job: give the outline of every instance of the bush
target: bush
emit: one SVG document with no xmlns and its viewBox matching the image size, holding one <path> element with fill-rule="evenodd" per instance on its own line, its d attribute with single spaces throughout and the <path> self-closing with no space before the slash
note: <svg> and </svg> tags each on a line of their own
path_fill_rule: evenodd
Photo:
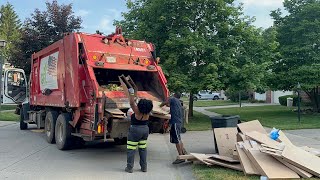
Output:
<svg viewBox="0 0 320 180">
<path fill-rule="evenodd" d="M 226 92 L 226 96 L 233 102 L 239 102 L 239 91 L 233 91 L 227 90 Z M 246 91 L 241 91 L 241 100 L 248 100 L 249 98 L 249 93 Z"/>
<path fill-rule="evenodd" d="M 283 96 L 279 97 L 279 103 L 283 106 L 287 106 L 287 98 L 293 98 L 293 106 L 297 106 L 298 102 L 298 96 L 296 95 L 285 95 L 287 96 Z M 301 99 L 300 97 L 300 101 L 301 103 Z"/>
</svg>

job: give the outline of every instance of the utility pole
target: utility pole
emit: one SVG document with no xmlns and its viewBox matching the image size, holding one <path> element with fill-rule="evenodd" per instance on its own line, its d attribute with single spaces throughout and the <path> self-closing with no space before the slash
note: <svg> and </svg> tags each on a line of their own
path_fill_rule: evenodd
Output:
<svg viewBox="0 0 320 180">
<path fill-rule="evenodd" d="M 3 74 L 2 70 L 3 72 L 3 62 L 4 64 L 2 53 L 0 53 L 0 112 L 1 110 L 1 105 L 3 100 L 2 93 L 4 92 L 1 92 L 5 90 L 1 88 L 4 86 L 3 85 L 2 83 L 4 76 L 1 74 Z M 4 40 L 0 40 L 0 49 L 4 48 L 6 45 L 6 41 Z"/>
</svg>

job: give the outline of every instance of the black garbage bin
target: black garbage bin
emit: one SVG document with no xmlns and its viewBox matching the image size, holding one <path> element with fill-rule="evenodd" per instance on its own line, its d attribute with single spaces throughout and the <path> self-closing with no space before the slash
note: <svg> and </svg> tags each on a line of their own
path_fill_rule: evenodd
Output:
<svg viewBox="0 0 320 180">
<path fill-rule="evenodd" d="M 216 142 L 216 138 L 214 134 L 214 129 L 217 128 L 235 127 L 237 127 L 237 124 L 240 123 L 240 116 L 238 115 L 225 115 L 221 116 L 214 116 L 210 117 L 212 128 L 213 129 L 214 143 L 216 151 L 216 153 L 220 153 L 218 151 L 217 143 Z"/>
</svg>

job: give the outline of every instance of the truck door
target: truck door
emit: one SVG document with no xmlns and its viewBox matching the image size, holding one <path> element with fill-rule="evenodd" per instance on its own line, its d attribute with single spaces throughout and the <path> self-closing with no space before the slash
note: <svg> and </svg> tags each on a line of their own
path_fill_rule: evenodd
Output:
<svg viewBox="0 0 320 180">
<path fill-rule="evenodd" d="M 21 103 L 25 101 L 27 96 L 27 86 L 26 77 L 24 71 L 21 69 L 9 69 L 5 71 L 4 78 L 4 90 L 3 103 L 6 104 L 17 103 Z"/>
</svg>

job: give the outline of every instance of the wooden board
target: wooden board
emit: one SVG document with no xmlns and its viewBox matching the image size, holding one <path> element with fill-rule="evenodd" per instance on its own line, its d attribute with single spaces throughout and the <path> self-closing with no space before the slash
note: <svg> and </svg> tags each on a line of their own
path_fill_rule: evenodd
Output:
<svg viewBox="0 0 320 180">
<path fill-rule="evenodd" d="M 210 159 L 216 159 L 232 163 L 239 163 L 239 160 L 234 159 L 226 156 L 222 156 L 217 154 L 212 154 L 214 155 L 209 155 L 211 156 Z"/>
<path fill-rule="evenodd" d="M 287 145 L 293 145 L 293 144 L 289 139 L 284 133 L 284 132 L 280 130 L 279 133 L 279 138 L 278 139 L 283 143 Z"/>
<path fill-rule="evenodd" d="M 236 136 L 238 132 L 236 127 L 233 128 L 215 128 L 214 131 L 215 136 L 218 149 L 219 153 L 219 155 L 224 156 L 226 156 L 232 158 L 233 156 L 233 151 L 235 150 Z"/>
<path fill-rule="evenodd" d="M 189 154 L 191 155 L 180 155 L 176 158 L 178 159 L 191 160 L 195 160 L 196 159 L 193 155 Z"/>
<path fill-rule="evenodd" d="M 300 178 L 299 175 L 274 158 L 270 155 L 263 153 L 258 150 L 248 150 L 248 156 L 250 160 L 254 163 L 256 168 L 262 173 L 260 174 L 266 176 L 270 179 L 278 179 L 282 178 L 283 179 Z"/>
<path fill-rule="evenodd" d="M 300 148 L 293 146 L 289 147 L 285 147 L 282 153 L 282 158 L 291 164 L 292 164 L 318 177 L 320 177 L 320 158 Z"/>
<path fill-rule="evenodd" d="M 280 143 L 271 139 L 267 134 L 263 134 L 259 132 L 255 131 L 251 131 L 253 132 L 247 132 L 245 135 L 258 142 L 262 144 L 265 144 L 272 148 L 276 149 L 279 148 L 280 144 Z"/>
<path fill-rule="evenodd" d="M 163 115 L 165 114 L 159 114 L 153 113 L 149 115 L 155 117 L 162 119 L 171 119 L 171 115 L 169 114 Z"/>
<path fill-rule="evenodd" d="M 293 165 L 287 162 L 281 158 L 279 157 L 273 157 L 275 158 L 289 168 L 295 172 L 303 178 L 311 178 L 313 175 Z"/>
<path fill-rule="evenodd" d="M 210 163 L 203 160 L 205 160 L 210 158 L 211 157 L 205 154 L 191 153 L 189 154 L 193 156 L 194 156 L 194 157 L 203 163 L 207 165 L 213 165 Z"/>
<path fill-rule="evenodd" d="M 245 175 L 252 174 L 260 175 L 260 173 L 254 166 L 248 157 L 245 153 L 244 148 L 243 150 L 243 146 L 241 149 L 242 144 L 237 142 L 236 147 L 239 157 L 241 164 L 241 166 L 245 174 Z"/>
<path fill-rule="evenodd" d="M 224 167 L 225 167 L 236 170 L 240 171 L 244 171 L 243 170 L 240 164 L 232 164 L 230 163 L 217 160 L 209 159 L 204 159 L 204 161 L 213 165 L 218 165 Z"/>
<path fill-rule="evenodd" d="M 157 101 L 151 101 L 153 102 L 153 106 L 152 113 L 161 114 L 165 115 L 168 114 L 169 114 L 169 108 L 168 108 L 164 106 L 165 107 L 160 107 L 161 102 Z"/>
<path fill-rule="evenodd" d="M 238 133 L 237 136 L 237 142 L 239 142 L 247 140 L 245 135 L 242 133 Z"/>
<path fill-rule="evenodd" d="M 126 114 L 119 109 L 106 109 L 104 110 L 112 114 L 117 115 L 124 115 Z"/>
<path fill-rule="evenodd" d="M 263 134 L 267 134 L 267 132 L 266 131 L 258 120 L 252 120 L 254 121 L 244 122 L 246 123 L 241 123 L 237 125 L 240 130 L 242 133 L 246 133 L 250 132 L 255 131 L 259 132 Z"/>
</svg>

